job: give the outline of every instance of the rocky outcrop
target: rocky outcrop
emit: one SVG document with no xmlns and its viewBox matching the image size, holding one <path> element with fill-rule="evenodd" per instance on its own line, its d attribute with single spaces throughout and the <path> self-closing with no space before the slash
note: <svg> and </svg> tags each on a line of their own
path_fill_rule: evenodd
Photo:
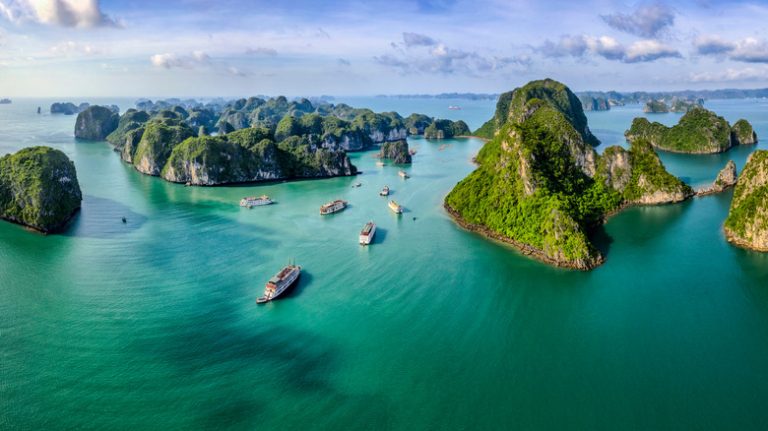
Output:
<svg viewBox="0 0 768 431">
<path fill-rule="evenodd" d="M 78 106 L 70 102 L 63 103 L 53 103 L 50 108 L 50 114 L 57 114 L 72 115 L 76 114 L 80 111 Z"/>
<path fill-rule="evenodd" d="M 412 158 L 409 152 L 409 147 L 407 142 L 405 139 L 392 142 L 387 142 L 382 145 L 378 156 L 382 159 L 390 160 L 396 164 L 408 164 L 412 162 Z"/>
<path fill-rule="evenodd" d="M 581 96 L 580 98 L 582 105 L 584 111 L 605 111 L 610 110 L 610 103 L 603 97 Z"/>
<path fill-rule="evenodd" d="M 669 108 L 665 102 L 660 100 L 650 100 L 646 102 L 646 103 L 643 109 L 644 113 L 665 113 L 669 112 Z"/>
<path fill-rule="evenodd" d="M 629 130 L 625 131 L 625 136 L 629 142 L 640 139 L 646 140 L 655 147 L 665 151 L 692 154 L 710 154 L 723 152 L 740 143 L 741 138 L 748 140 L 752 138 L 751 125 L 744 120 L 734 131 L 725 119 L 704 108 L 695 107 L 682 116 L 676 126 L 668 127 L 656 122 L 650 122 L 645 118 L 635 118 Z"/>
<path fill-rule="evenodd" d="M 82 196 L 74 165 L 63 152 L 47 147 L 30 147 L 0 158 L 0 218 L 24 225 L 45 233 L 55 232 L 64 228 L 68 222 L 81 206 Z"/>
<path fill-rule="evenodd" d="M 749 157 L 737 182 L 727 219 L 724 224 L 724 229 L 727 240 L 736 246 L 763 252 L 768 252 L 768 150 L 756 150 Z"/>
<path fill-rule="evenodd" d="M 634 141 L 628 150 L 618 146 L 607 148 L 601 157 L 592 146 L 599 143 L 591 133 L 578 98 L 563 84 L 550 80 L 532 82 L 500 97 L 495 116 L 486 125 L 486 133 L 494 130 L 492 139 L 484 145 L 476 158 L 478 168 L 458 184 L 445 198 L 445 209 L 464 227 L 512 244 L 526 254 L 553 265 L 584 270 L 592 269 L 604 261 L 603 256 L 591 242 L 588 233 L 591 228 L 603 222 L 607 216 L 628 205 L 643 205 L 675 202 L 686 199 L 693 193 L 689 186 L 667 172 L 648 141 Z"/>
<path fill-rule="evenodd" d="M 424 130 L 423 134 L 425 139 L 449 139 L 458 136 L 467 136 L 471 134 L 470 130 L 465 122 L 460 120 L 455 122 L 450 120 L 440 119 L 434 119 Z"/>
<path fill-rule="evenodd" d="M 196 132 L 184 123 L 178 120 L 165 119 L 163 120 L 153 120 L 147 123 L 135 151 L 130 157 L 136 170 L 148 175 L 159 176 L 174 148 L 176 146 L 186 139 L 196 136 Z"/>
<path fill-rule="evenodd" d="M 639 140 L 631 143 L 629 151 L 617 145 L 607 148 L 599 159 L 597 178 L 602 178 L 605 184 L 620 193 L 624 205 L 656 205 L 680 202 L 694 195 L 693 190 L 679 179 L 667 172 L 661 160 L 647 141 Z"/>
<path fill-rule="evenodd" d="M 296 137 L 290 138 L 278 145 L 264 135 L 269 132 L 252 129 L 243 129 L 223 136 L 194 138 L 186 140 L 174 148 L 162 172 L 162 177 L 168 181 L 208 186 L 237 183 L 279 180 L 297 178 L 313 178 L 355 175 L 357 171 L 343 150 L 336 148 L 321 148 L 310 143 L 308 139 Z"/>
<path fill-rule="evenodd" d="M 757 144 L 758 141 L 757 136 L 751 124 L 746 119 L 739 119 L 731 128 L 731 136 L 734 145 L 750 145 Z"/>
<path fill-rule="evenodd" d="M 74 132 L 75 137 L 79 139 L 98 141 L 104 140 L 111 133 L 117 129 L 119 121 L 119 115 L 113 112 L 110 108 L 99 106 L 91 106 L 79 113 L 76 120 Z"/>
<path fill-rule="evenodd" d="M 737 172 L 735 163 L 730 159 L 722 170 L 718 174 L 714 182 L 713 183 L 712 188 L 715 192 L 719 192 L 731 187 L 735 186 L 737 182 Z"/>
</svg>

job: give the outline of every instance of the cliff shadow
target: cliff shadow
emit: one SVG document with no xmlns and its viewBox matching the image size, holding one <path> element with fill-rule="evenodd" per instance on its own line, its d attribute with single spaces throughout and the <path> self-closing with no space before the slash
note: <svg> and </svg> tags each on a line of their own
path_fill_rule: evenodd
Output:
<svg viewBox="0 0 768 431">
<path fill-rule="evenodd" d="M 605 228 L 605 224 L 601 224 L 592 228 L 588 232 L 588 236 L 590 240 L 595 247 L 601 254 L 606 260 L 610 252 L 611 246 L 615 241 L 613 237 L 609 235 Z"/>
<path fill-rule="evenodd" d="M 388 234 L 388 230 L 383 228 L 378 227 L 377 226 L 375 235 L 371 244 L 372 245 L 379 244 L 384 243 Z"/>
<path fill-rule="evenodd" d="M 307 286 L 312 283 L 314 278 L 312 274 L 306 270 L 302 269 L 302 271 L 299 280 L 292 286 L 280 297 L 276 301 L 280 301 L 287 300 L 301 296 Z"/>
<path fill-rule="evenodd" d="M 135 212 L 125 205 L 112 199 L 87 195 L 83 197 L 82 208 L 63 232 L 64 236 L 97 238 L 104 239 L 113 238 L 120 235 L 124 235 L 141 228 L 147 220 L 146 216 Z"/>
</svg>

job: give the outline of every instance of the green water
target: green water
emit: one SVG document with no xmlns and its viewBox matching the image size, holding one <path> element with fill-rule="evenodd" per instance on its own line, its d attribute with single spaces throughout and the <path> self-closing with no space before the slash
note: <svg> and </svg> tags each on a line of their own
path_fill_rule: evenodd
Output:
<svg viewBox="0 0 768 431">
<path fill-rule="evenodd" d="M 589 273 L 553 269 L 456 227 L 441 209 L 442 197 L 473 168 L 470 160 L 482 144 L 474 138 L 437 142 L 410 139 L 417 151 L 408 180 L 399 179 L 396 167 L 377 167 L 371 152 L 352 155 L 363 174 L 357 177 L 228 188 L 187 188 L 138 174 L 103 143 L 77 143 L 70 137 L 74 118 L 33 115 L 34 108 L 51 102 L 29 100 L 0 107 L 0 154 L 40 143 L 62 149 L 75 161 L 85 198 L 81 213 L 66 234 L 46 237 L 0 222 L 0 429 L 553 429 L 605 430 L 626 429 L 767 429 L 768 419 L 768 256 L 729 247 L 721 231 L 732 193 L 697 199 L 679 205 L 630 209 L 611 219 L 597 239 L 608 263 Z M 711 180 L 729 157 L 741 168 L 752 147 L 714 156 L 662 155 L 670 170 L 697 185 Z M 305 268 L 300 284 L 286 298 L 260 307 L 254 303 L 264 284 L 290 257 Z M 588 114 L 591 126 L 606 145 L 619 142 L 639 106 Z M 768 103 L 751 101 L 710 103 L 732 121 L 743 115 L 756 124 L 758 135 L 768 137 Z M 376 192 L 387 183 L 408 212 L 397 218 Z M 240 197 L 254 194 L 269 194 L 278 204 L 247 210 L 237 206 Z M 334 198 L 348 199 L 350 207 L 342 213 L 320 218 L 317 207 Z M 368 219 L 380 225 L 373 246 L 358 246 L 357 234 Z M 475 128 L 491 114 L 494 102 L 483 102 L 466 119 Z M 449 101 L 418 102 L 421 109 L 440 116 Z M 408 100 L 390 100 L 388 106 L 405 114 L 415 110 Z M 654 118 L 674 123 L 675 115 Z"/>
</svg>

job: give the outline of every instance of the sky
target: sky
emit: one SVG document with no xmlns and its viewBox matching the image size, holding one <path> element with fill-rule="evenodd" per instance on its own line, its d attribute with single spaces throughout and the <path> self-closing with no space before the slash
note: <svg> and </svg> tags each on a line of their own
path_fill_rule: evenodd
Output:
<svg viewBox="0 0 768 431">
<path fill-rule="evenodd" d="M 664 90 L 768 87 L 768 2 L 703 0 L 636 2 L 605 0 L 566 1 L 504 0 L 372 0 L 368 1 L 194 0 L 0 0 L 0 97 L 109 96 L 144 97 L 237 97 L 260 94 L 298 96 L 399 94 L 457 92 L 499 93 L 547 76 L 561 81 L 575 90 Z"/>
</svg>

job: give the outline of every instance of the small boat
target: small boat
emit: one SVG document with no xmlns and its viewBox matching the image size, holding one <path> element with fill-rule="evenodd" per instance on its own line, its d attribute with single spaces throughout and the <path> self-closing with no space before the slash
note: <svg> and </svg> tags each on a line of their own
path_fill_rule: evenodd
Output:
<svg viewBox="0 0 768 431">
<path fill-rule="evenodd" d="M 375 235 L 376 229 L 376 225 L 371 221 L 366 223 L 360 233 L 359 237 L 359 241 L 360 245 L 367 245 L 371 244 Z"/>
<path fill-rule="evenodd" d="M 390 193 L 390 189 L 386 184 L 379 193 L 380 196 L 388 196 Z"/>
<path fill-rule="evenodd" d="M 378 166 L 385 166 L 385 163 L 380 161 L 377 161 L 376 164 Z"/>
<path fill-rule="evenodd" d="M 121 220 L 123 224 L 126 224 L 127 223 L 127 219 L 124 217 L 123 216 Z"/>
<path fill-rule="evenodd" d="M 359 183 L 356 183 L 351 187 L 356 188 L 363 186 L 362 185 L 362 183 L 358 182 Z"/>
<path fill-rule="evenodd" d="M 403 207 L 393 200 L 391 200 L 388 205 L 391 210 L 397 214 L 402 214 L 404 209 L 403 208 Z"/>
<path fill-rule="evenodd" d="M 296 265 L 289 264 L 283 268 L 280 272 L 271 278 L 266 284 L 263 296 L 260 297 L 256 300 L 259 305 L 275 299 L 283 293 L 300 278 L 301 271 L 301 267 Z"/>
<path fill-rule="evenodd" d="M 417 154 L 417 150 L 415 149 L 410 149 L 409 152 L 410 155 L 412 156 Z"/>
<path fill-rule="evenodd" d="M 410 178 L 409 177 L 409 176 L 405 171 L 401 170 L 398 173 L 398 175 L 404 179 Z"/>
<path fill-rule="evenodd" d="M 462 107 L 455 105 L 451 105 L 447 107 L 449 108 L 447 109 L 452 110 L 462 110 Z"/>
<path fill-rule="evenodd" d="M 241 207 L 246 207 L 250 209 L 255 206 L 260 206 L 269 205 L 273 203 L 273 202 L 267 195 L 263 195 L 259 197 L 245 197 L 241 199 L 240 204 Z"/>
<path fill-rule="evenodd" d="M 190 187 L 192 185 L 190 181 L 188 181 L 185 183 L 185 187 Z"/>
<path fill-rule="evenodd" d="M 320 207 L 320 214 L 323 215 L 333 214 L 334 213 L 339 212 L 345 209 L 347 205 L 347 201 L 341 200 L 336 200 L 325 204 Z"/>
</svg>

